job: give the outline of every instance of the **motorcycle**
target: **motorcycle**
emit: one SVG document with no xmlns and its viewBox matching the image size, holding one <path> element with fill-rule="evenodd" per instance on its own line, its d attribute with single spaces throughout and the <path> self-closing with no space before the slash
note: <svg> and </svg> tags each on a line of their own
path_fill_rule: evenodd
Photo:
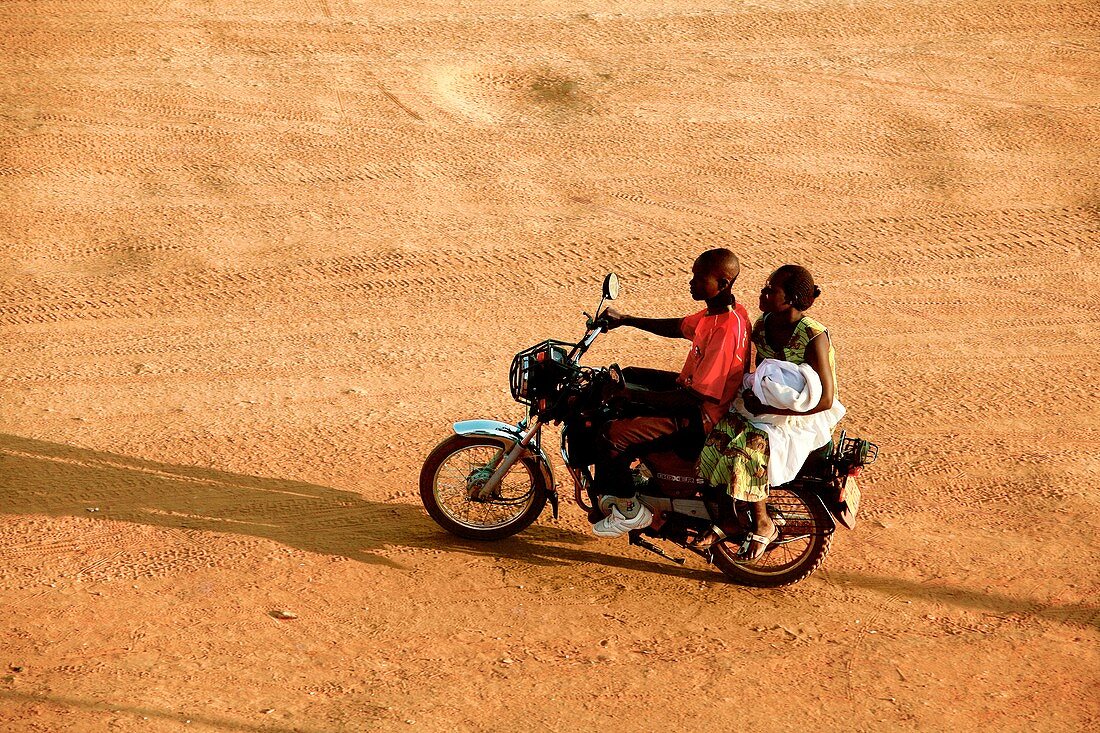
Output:
<svg viewBox="0 0 1100 733">
<path fill-rule="evenodd" d="M 464 539 L 497 540 L 519 533 L 535 521 L 549 502 L 556 520 L 559 508 L 559 498 L 550 461 L 542 446 L 542 427 L 548 423 L 562 425 L 560 453 L 573 482 L 575 503 L 591 517 L 597 515 L 598 498 L 592 494 L 593 469 L 606 423 L 624 414 L 625 406 L 613 398 L 629 377 L 619 366 L 593 367 L 580 365 L 580 360 L 607 326 L 601 308 L 619 295 L 618 277 L 613 273 L 605 277 L 602 296 L 594 317 L 587 313 L 586 334 L 577 342 L 545 340 L 514 355 L 509 376 L 512 398 L 527 408 L 527 415 L 516 424 L 484 419 L 455 422 L 452 433 L 428 455 L 420 473 L 420 496 L 429 515 L 444 529 Z M 797 583 L 812 574 L 825 561 L 837 523 L 854 530 L 861 494 L 854 478 L 879 455 L 875 444 L 841 433 L 838 440 L 813 452 L 794 481 L 771 489 L 766 509 L 779 529 L 779 536 L 757 560 L 743 560 L 752 524 L 745 504 L 733 505 L 740 531 L 702 551 L 693 546 L 716 522 L 721 487 L 712 486 L 696 476 L 694 457 L 671 448 L 642 455 L 632 472 L 639 498 L 655 515 L 650 526 L 628 532 L 629 543 L 682 566 L 685 559 L 671 555 L 650 540 L 665 541 L 702 557 L 735 582 L 753 587 L 779 587 Z"/>
</svg>

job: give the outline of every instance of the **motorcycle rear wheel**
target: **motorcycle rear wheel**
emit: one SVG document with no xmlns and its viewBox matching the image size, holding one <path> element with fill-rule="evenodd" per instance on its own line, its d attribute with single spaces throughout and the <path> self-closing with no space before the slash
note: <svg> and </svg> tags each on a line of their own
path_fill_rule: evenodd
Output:
<svg viewBox="0 0 1100 733">
<path fill-rule="evenodd" d="M 768 510 L 773 519 L 782 518 L 781 536 L 755 561 L 746 561 L 736 558 L 741 546 L 731 541 L 724 541 L 714 546 L 713 561 L 720 570 L 737 583 L 748 586 L 773 588 L 791 585 L 805 579 L 821 565 L 829 552 L 834 525 L 825 508 L 817 497 L 805 489 L 783 486 L 772 489 L 768 499 Z"/>
<path fill-rule="evenodd" d="M 427 458 L 421 471 L 419 484 L 421 499 L 430 516 L 445 530 L 463 538 L 486 541 L 502 539 L 522 531 L 535 521 L 545 506 L 549 489 L 536 459 L 529 456 L 518 461 L 503 479 L 495 496 L 485 501 L 469 500 L 467 488 L 480 471 L 485 476 L 486 466 L 504 447 L 504 443 L 489 437 L 455 435 L 442 442 Z"/>
</svg>

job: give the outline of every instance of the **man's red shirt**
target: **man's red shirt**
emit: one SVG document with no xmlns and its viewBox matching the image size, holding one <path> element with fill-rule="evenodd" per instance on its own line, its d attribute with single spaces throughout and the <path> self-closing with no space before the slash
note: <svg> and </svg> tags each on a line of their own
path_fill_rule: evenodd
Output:
<svg viewBox="0 0 1100 733">
<path fill-rule="evenodd" d="M 704 428 L 707 432 L 727 412 L 730 404 L 739 393 L 749 356 L 751 327 L 747 310 L 739 303 L 735 303 L 732 310 L 711 316 L 706 309 L 683 318 L 680 327 L 684 337 L 692 340 L 691 350 L 678 378 L 680 384 L 701 394 L 706 398 L 702 406 Z"/>
</svg>

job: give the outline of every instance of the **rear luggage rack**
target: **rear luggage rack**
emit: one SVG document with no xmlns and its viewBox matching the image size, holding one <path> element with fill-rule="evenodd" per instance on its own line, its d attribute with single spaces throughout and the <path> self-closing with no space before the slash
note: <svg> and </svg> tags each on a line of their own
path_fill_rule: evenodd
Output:
<svg viewBox="0 0 1100 733">
<path fill-rule="evenodd" d="M 862 467 L 873 463 L 877 458 L 879 449 L 877 445 L 867 440 L 849 437 L 842 430 L 838 443 L 838 447 L 834 455 L 834 462 L 841 474 L 856 475 L 861 471 Z"/>
</svg>

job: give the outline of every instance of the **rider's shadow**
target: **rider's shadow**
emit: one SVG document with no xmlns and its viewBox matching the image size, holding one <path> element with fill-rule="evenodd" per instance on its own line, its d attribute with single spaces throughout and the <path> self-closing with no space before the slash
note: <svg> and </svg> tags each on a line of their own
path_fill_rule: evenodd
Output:
<svg viewBox="0 0 1100 733">
<path fill-rule="evenodd" d="M 355 493 L 299 481 L 251 476 L 192 466 L 173 465 L 9 435 L 0 435 L 0 513 L 14 515 L 39 514 L 131 522 L 150 526 L 244 535 L 271 540 L 297 549 L 395 568 L 403 567 L 385 555 L 389 548 L 426 548 L 490 558 L 504 558 L 540 566 L 578 566 L 584 563 L 710 582 L 727 582 L 718 570 L 679 567 L 661 559 L 644 557 L 641 549 L 628 549 L 622 540 L 613 544 L 561 527 L 534 525 L 517 536 L 492 543 L 458 539 L 439 528 L 419 505 L 372 502 Z M 1036 615 L 1065 623 L 1100 628 L 1100 610 L 1090 605 L 1055 605 L 1023 601 L 989 593 L 831 569 L 822 579 L 826 582 L 995 612 Z M 43 549 L 52 546 L 56 538 L 42 537 Z M 634 557 L 616 552 L 637 553 Z"/>
<path fill-rule="evenodd" d="M 246 475 L 199 467 L 175 465 L 10 435 L 0 435 L 0 514 L 40 514 L 137 523 L 150 526 L 243 535 L 266 539 L 305 551 L 398 568 L 402 566 L 385 555 L 389 548 L 426 548 L 489 557 L 504 557 L 543 566 L 592 563 L 646 572 L 669 573 L 710 580 L 722 580 L 720 572 L 686 570 L 662 560 L 625 557 L 605 552 L 607 544 L 564 528 L 535 524 L 519 536 L 495 542 L 468 541 L 452 536 L 437 526 L 419 505 L 374 502 L 352 492 L 299 481 Z"/>
</svg>

